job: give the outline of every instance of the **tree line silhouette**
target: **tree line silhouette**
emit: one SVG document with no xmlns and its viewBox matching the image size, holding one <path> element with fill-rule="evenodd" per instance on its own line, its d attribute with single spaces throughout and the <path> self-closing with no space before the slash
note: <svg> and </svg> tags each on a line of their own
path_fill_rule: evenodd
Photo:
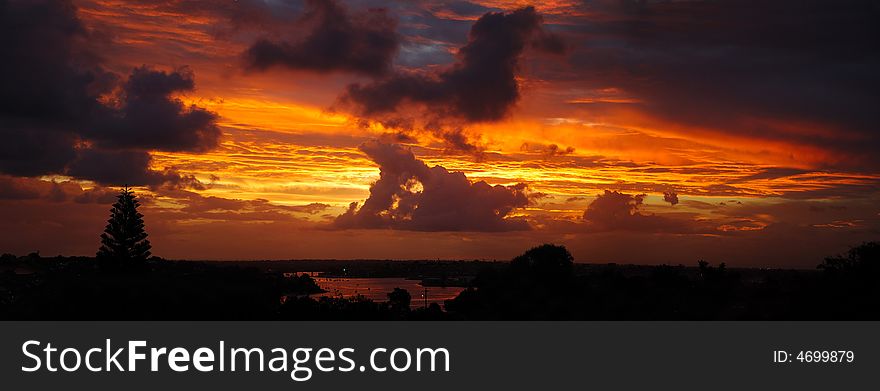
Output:
<svg viewBox="0 0 880 391">
<path fill-rule="evenodd" d="M 135 194 L 127 187 L 122 190 L 112 208 L 96 257 L 41 257 L 37 252 L 20 257 L 9 254 L 0 256 L 0 319 L 127 319 L 210 320 L 225 319 L 271 320 L 652 320 L 847 320 L 880 319 L 880 283 L 880 243 L 870 242 L 855 247 L 845 254 L 826 258 L 815 270 L 735 270 L 701 261 L 694 267 L 661 265 L 642 267 L 648 273 L 631 273 L 617 264 L 595 267 L 586 272 L 576 268 L 571 254 L 562 246 L 546 244 L 530 249 L 503 266 L 487 263 L 458 296 L 441 305 L 413 306 L 410 292 L 396 287 L 382 303 L 358 296 L 348 298 L 319 296 L 323 291 L 308 274 L 288 274 L 238 265 L 228 266 L 193 261 L 169 261 L 150 255 L 151 248 Z"/>
</svg>

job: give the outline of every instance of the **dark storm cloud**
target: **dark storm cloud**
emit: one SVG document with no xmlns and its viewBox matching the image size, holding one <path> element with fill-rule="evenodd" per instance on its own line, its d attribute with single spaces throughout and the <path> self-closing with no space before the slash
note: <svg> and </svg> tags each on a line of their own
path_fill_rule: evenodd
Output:
<svg viewBox="0 0 880 391">
<path fill-rule="evenodd" d="M 2 40 L 2 51 L 4 60 L 0 62 L 0 76 L 4 82 L 0 92 L 0 114 L 5 118 L 41 118 L 47 122 L 77 120 L 90 113 L 98 106 L 93 96 L 98 92 L 93 89 L 102 72 L 90 62 L 80 43 L 86 39 L 86 32 L 76 15 L 76 10 L 69 1 L 53 0 L 18 1 L 0 0 L 0 36 Z"/>
<path fill-rule="evenodd" d="M 479 157 L 481 156 L 485 149 L 485 147 L 470 140 L 462 128 L 455 128 L 450 130 L 438 129 L 433 130 L 434 135 L 443 141 L 447 150 L 446 152 L 461 152 Z"/>
<path fill-rule="evenodd" d="M 258 40 L 245 51 L 244 55 L 247 68 L 254 70 L 263 70 L 275 66 L 321 72 L 344 71 L 377 76 L 388 71 L 399 46 L 399 39 L 396 30 L 396 21 L 390 17 L 384 9 L 371 9 L 360 12 L 351 12 L 342 4 L 334 0 L 307 0 L 305 12 L 297 21 L 296 36 L 279 39 L 263 38 Z"/>
<path fill-rule="evenodd" d="M 105 150 L 90 148 L 80 151 L 77 158 L 71 162 L 66 173 L 75 177 L 94 181 L 103 184 L 118 184 L 158 186 L 164 184 L 186 187 L 199 187 L 203 186 L 194 178 L 189 176 L 183 176 L 173 171 L 157 171 L 150 169 L 151 157 L 148 152 L 139 150 Z"/>
<path fill-rule="evenodd" d="M 394 113 L 402 104 L 411 103 L 425 106 L 430 113 L 437 118 L 451 117 L 470 122 L 491 121 L 503 118 L 520 97 L 519 87 L 515 77 L 523 51 L 529 46 L 542 50 L 558 53 L 562 48 L 559 39 L 543 29 L 541 16 L 531 6 L 508 13 L 485 13 L 471 28 L 467 44 L 459 50 L 457 63 L 439 71 L 398 71 L 390 76 L 365 85 L 359 84 L 350 85 L 341 101 L 355 105 L 361 115 L 371 117 Z"/>
<path fill-rule="evenodd" d="M 591 231 L 640 231 L 674 233 L 685 233 L 694 232 L 697 227 L 693 222 L 687 220 L 668 218 L 662 216 L 642 213 L 639 209 L 643 205 L 645 194 L 633 195 L 615 191 L 605 190 L 603 194 L 599 194 L 589 205 L 583 214 L 583 218 Z"/>
<path fill-rule="evenodd" d="M 0 200 L 16 200 L 43 199 L 55 202 L 61 202 L 69 200 L 81 204 L 98 203 L 105 204 L 112 203 L 118 194 L 117 190 L 100 187 L 96 187 L 86 190 L 77 183 L 69 181 L 61 182 L 50 182 L 33 178 L 14 177 L 0 174 Z"/>
<path fill-rule="evenodd" d="M 40 124 L 36 121 L 0 118 L 0 163 L 0 172 L 20 176 L 35 176 L 63 172 L 69 162 L 76 158 L 77 152 L 75 145 L 79 139 L 75 134 L 61 129 L 52 124 Z"/>
<path fill-rule="evenodd" d="M 471 182 L 460 172 L 451 172 L 440 166 L 429 167 L 415 157 L 411 151 L 398 145 L 370 142 L 361 146 L 361 150 L 380 167 L 380 179 L 370 187 L 370 196 L 359 209 L 357 203 L 352 203 L 348 211 L 337 217 L 332 226 L 339 229 L 354 228 L 378 229 L 383 228 L 422 231 L 510 231 L 531 229 L 525 220 L 509 217 L 515 209 L 526 207 L 530 202 L 525 184 L 510 186 L 492 186 L 483 181 Z"/>
<path fill-rule="evenodd" d="M 558 156 L 562 156 L 569 155 L 575 152 L 575 148 L 570 146 L 565 148 L 560 147 L 556 144 L 535 144 L 523 143 L 520 147 L 521 152 L 536 152 L 540 153 L 549 159 Z"/>
<path fill-rule="evenodd" d="M 714 1 L 584 1 L 595 21 L 588 23 L 576 23 L 567 29 L 580 33 L 579 46 L 571 57 L 577 69 L 570 77 L 590 84 L 592 88 L 618 87 L 637 100 L 636 108 L 669 122 L 762 140 L 774 140 L 829 149 L 839 154 L 830 165 L 847 165 L 877 170 L 880 163 L 875 152 L 880 147 L 879 112 L 880 66 L 880 5 L 872 0 L 822 1 L 818 0 L 718 0 Z"/>
<path fill-rule="evenodd" d="M 0 36 L 3 59 L 0 63 L 0 138 L 0 171 L 16 175 L 39 175 L 62 171 L 68 162 L 75 157 L 74 143 L 79 139 L 68 129 L 63 128 L 61 124 L 78 124 L 99 107 L 93 89 L 93 82 L 99 79 L 101 72 L 88 63 L 78 48 L 78 43 L 85 38 L 85 30 L 77 18 L 75 8 L 67 1 L 37 1 L 29 2 L 0 0 Z M 71 65 L 74 60 L 80 64 L 75 67 Z"/>
<path fill-rule="evenodd" d="M 123 87 L 124 101 L 123 106 L 95 125 L 92 136 L 100 141 L 102 146 L 153 149 L 168 151 L 204 151 L 216 147 L 221 133 L 216 124 L 217 114 L 193 105 L 187 106 L 178 99 L 170 97 L 175 93 L 194 91 L 195 86 L 194 75 L 187 67 L 170 72 L 156 70 L 143 66 L 134 69 Z"/>
<path fill-rule="evenodd" d="M 168 73 L 143 67 L 135 69 L 123 84 L 120 76 L 102 69 L 97 56 L 89 51 L 88 34 L 78 19 L 75 6 L 66 0 L 0 1 L 0 36 L 5 60 L 0 62 L 0 149 L 0 172 L 18 176 L 34 176 L 52 174 L 70 175 L 107 184 L 152 185 L 197 185 L 193 178 L 180 175 L 172 171 L 156 172 L 150 170 L 148 150 L 201 151 L 215 147 L 220 133 L 215 124 L 217 115 L 195 106 L 188 107 L 170 94 L 191 91 L 194 87 L 193 74 L 184 68 Z"/>
</svg>

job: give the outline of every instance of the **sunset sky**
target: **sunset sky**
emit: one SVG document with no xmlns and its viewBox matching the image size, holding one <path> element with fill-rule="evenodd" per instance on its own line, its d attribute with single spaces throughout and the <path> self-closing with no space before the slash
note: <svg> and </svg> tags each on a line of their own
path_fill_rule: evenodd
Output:
<svg viewBox="0 0 880 391">
<path fill-rule="evenodd" d="M 231 0 L 0 0 L 0 217 L 0 252 L 93 255 L 119 185 L 136 187 L 155 255 L 177 259 L 385 258 L 404 259 L 509 259 L 531 246 L 547 242 L 567 245 L 578 262 L 695 264 L 699 259 L 739 266 L 814 267 L 823 258 L 880 235 L 880 5 L 871 0 L 570 0 L 529 1 Z"/>
</svg>

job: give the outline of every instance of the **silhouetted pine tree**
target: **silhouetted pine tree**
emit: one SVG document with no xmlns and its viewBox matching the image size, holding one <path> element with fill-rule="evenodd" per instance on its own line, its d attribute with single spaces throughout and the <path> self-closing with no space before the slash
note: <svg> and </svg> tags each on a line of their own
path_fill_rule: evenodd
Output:
<svg viewBox="0 0 880 391">
<path fill-rule="evenodd" d="M 101 239 L 102 244 L 97 253 L 98 259 L 122 261 L 142 261 L 147 259 L 150 255 L 151 246 L 144 228 L 143 215 L 137 211 L 139 203 L 131 188 L 125 187 L 117 197 L 118 199 L 111 210 L 110 218 Z"/>
</svg>

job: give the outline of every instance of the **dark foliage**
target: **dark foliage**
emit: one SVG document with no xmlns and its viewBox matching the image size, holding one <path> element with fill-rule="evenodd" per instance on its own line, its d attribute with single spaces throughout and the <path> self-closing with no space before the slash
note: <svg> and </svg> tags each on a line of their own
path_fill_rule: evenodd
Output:
<svg viewBox="0 0 880 391">
<path fill-rule="evenodd" d="M 411 299 L 411 295 L 407 290 L 400 288 L 394 288 L 394 290 L 387 294 L 388 298 L 388 304 L 391 310 L 395 312 L 401 313 L 409 311 L 410 307 Z"/>
<path fill-rule="evenodd" d="M 851 249 L 844 255 L 826 258 L 818 268 L 823 271 L 822 290 L 823 298 L 836 303 L 833 309 L 836 316 L 846 318 L 869 319 L 877 319 L 880 308 L 880 256 L 880 242 L 868 242 Z"/>
<path fill-rule="evenodd" d="M 107 264 L 129 264 L 133 262 L 141 263 L 151 256 L 151 246 L 146 233 L 142 214 L 138 212 L 139 202 L 131 189 L 126 186 L 118 196 L 110 212 L 110 218 L 104 232 L 101 236 L 101 246 L 97 253 L 97 258 Z"/>
<path fill-rule="evenodd" d="M 311 277 L 223 263 L 175 262 L 152 258 L 137 268 L 99 268 L 93 258 L 42 258 L 36 253 L 21 257 L 6 254 L 0 257 L 0 319 L 88 319 L 199 320 L 222 319 L 257 320 L 716 320 L 843 320 L 880 319 L 878 279 L 878 243 L 866 243 L 841 256 L 826 259 L 819 271 L 799 270 L 731 269 L 720 263 L 717 267 L 701 261 L 697 267 L 597 265 L 572 264 L 571 256 L 563 246 L 545 245 L 531 249 L 503 267 L 490 263 L 457 298 L 445 302 L 445 312 L 438 304 L 410 309 L 412 294 L 399 288 L 389 293 L 387 302 L 375 302 L 366 298 L 313 297 L 322 291 Z"/>
<path fill-rule="evenodd" d="M 880 296 L 877 283 L 880 243 L 867 243 L 853 249 L 845 256 L 829 258 L 820 267 L 824 273 L 790 270 L 729 270 L 724 263 L 714 267 L 702 260 L 696 268 L 667 266 L 643 267 L 649 273 L 636 273 L 621 266 L 609 265 L 580 274 L 568 274 L 571 256 L 561 247 L 549 245 L 537 247 L 514 259 L 507 270 L 490 269 L 478 275 L 473 286 L 446 303 L 447 317 L 455 319 L 484 320 L 512 319 L 553 320 L 595 319 L 605 320 L 801 320 L 880 319 L 880 308 L 876 304 Z"/>
<path fill-rule="evenodd" d="M 540 246 L 532 248 L 521 255 L 514 258 L 511 262 L 511 269 L 518 273 L 527 275 L 531 278 L 542 280 L 552 283 L 556 283 L 560 281 L 569 279 L 572 275 L 573 257 L 565 247 L 549 244 L 545 244 Z"/>
<path fill-rule="evenodd" d="M 212 320 L 275 319 L 282 304 L 282 298 L 323 292 L 310 277 L 304 275 L 287 277 L 281 273 L 269 273 L 250 268 L 217 266 L 188 261 L 168 261 L 153 257 L 137 268 L 113 268 L 99 267 L 93 258 L 52 258 L 4 256 L 0 269 L 0 319 L 36 319 L 145 320 L 165 319 L 170 320 Z"/>
<path fill-rule="evenodd" d="M 876 242 L 868 242 L 849 250 L 845 256 L 827 257 L 824 262 L 817 267 L 830 275 L 847 277 L 866 276 L 876 276 L 880 270 L 880 243 Z"/>
</svg>

